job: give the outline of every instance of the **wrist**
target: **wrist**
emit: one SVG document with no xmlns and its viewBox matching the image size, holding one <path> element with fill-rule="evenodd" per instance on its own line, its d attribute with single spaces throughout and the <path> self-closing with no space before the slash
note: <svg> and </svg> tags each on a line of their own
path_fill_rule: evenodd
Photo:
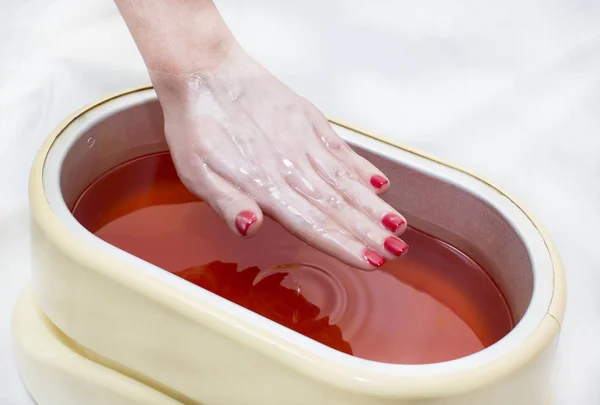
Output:
<svg viewBox="0 0 600 405">
<path fill-rule="evenodd" d="M 202 74 L 190 74 L 182 75 L 167 73 L 165 71 L 149 70 L 150 79 L 162 108 L 165 119 L 169 117 L 185 115 L 193 99 L 194 95 L 194 88 L 199 89 L 204 83 L 204 79 Z"/>
<path fill-rule="evenodd" d="M 227 32 L 211 32 L 207 33 L 194 31 L 194 33 L 190 33 L 194 38 L 187 37 L 186 39 L 178 40 L 168 43 L 163 47 L 158 47 L 149 55 L 143 55 L 147 67 L 150 72 L 161 72 L 170 75 L 183 77 L 187 77 L 198 74 L 209 74 L 225 61 L 237 43 L 231 34 Z"/>
<path fill-rule="evenodd" d="M 215 90 L 215 86 L 226 90 L 231 97 L 240 92 L 240 88 L 249 77 L 254 79 L 264 72 L 262 68 L 237 42 L 229 43 L 216 45 L 210 52 L 202 52 L 207 56 L 201 63 L 197 63 L 191 58 L 185 59 L 186 67 L 179 66 L 173 69 L 149 70 L 150 78 L 164 110 L 173 105 L 189 105 L 197 101 L 204 94 Z"/>
<path fill-rule="evenodd" d="M 159 71 L 174 75 L 184 76 L 201 71 L 210 71 L 220 64 L 227 56 L 231 48 L 236 45 L 236 40 L 222 18 L 212 0 L 146 0 L 142 1 L 132 0 L 116 0 L 119 9 L 134 39 L 148 69 L 152 71 Z"/>
</svg>

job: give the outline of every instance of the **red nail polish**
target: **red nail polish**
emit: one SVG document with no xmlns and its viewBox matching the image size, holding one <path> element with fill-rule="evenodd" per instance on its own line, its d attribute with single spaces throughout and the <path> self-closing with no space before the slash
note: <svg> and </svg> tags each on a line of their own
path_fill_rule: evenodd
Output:
<svg viewBox="0 0 600 405">
<path fill-rule="evenodd" d="M 366 249 L 364 252 L 364 259 L 370 264 L 375 267 L 379 267 L 383 265 L 386 261 L 385 258 L 376 252 L 370 249 Z"/>
<path fill-rule="evenodd" d="M 372 186 L 378 189 L 379 189 L 388 184 L 388 180 L 384 177 L 379 175 L 375 175 L 371 177 L 370 182 Z"/>
<path fill-rule="evenodd" d="M 249 228 L 253 223 L 257 221 L 257 216 L 250 211 L 241 211 L 237 216 L 235 220 L 236 227 L 242 236 L 246 236 Z"/>
<path fill-rule="evenodd" d="M 393 232 L 394 232 L 401 226 L 406 222 L 402 219 L 402 218 L 395 214 L 387 214 L 382 218 L 382 223 L 385 227 Z"/>
<path fill-rule="evenodd" d="M 407 251 L 408 247 L 406 243 L 399 239 L 394 237 L 387 237 L 384 242 L 384 248 L 388 251 L 396 256 L 400 256 Z"/>
</svg>

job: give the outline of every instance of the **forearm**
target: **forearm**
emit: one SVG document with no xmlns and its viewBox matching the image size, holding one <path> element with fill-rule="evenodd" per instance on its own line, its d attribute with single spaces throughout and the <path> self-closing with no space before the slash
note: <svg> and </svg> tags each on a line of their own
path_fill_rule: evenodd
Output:
<svg viewBox="0 0 600 405">
<path fill-rule="evenodd" d="M 236 43 L 235 39 L 222 18 L 212 0 L 114 0 L 126 23 L 147 67 L 151 71 L 157 71 L 180 76 L 185 76 L 204 71 L 210 71 L 217 67 L 227 56 L 230 50 Z"/>
</svg>

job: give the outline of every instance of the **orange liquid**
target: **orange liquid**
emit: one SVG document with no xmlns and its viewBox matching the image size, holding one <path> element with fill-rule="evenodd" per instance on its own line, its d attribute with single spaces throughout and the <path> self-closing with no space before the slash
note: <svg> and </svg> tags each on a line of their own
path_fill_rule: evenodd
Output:
<svg viewBox="0 0 600 405">
<path fill-rule="evenodd" d="M 288 233 L 274 221 L 266 219 L 258 235 L 248 240 L 235 236 L 209 206 L 192 195 L 179 181 L 168 152 L 141 157 L 123 164 L 100 177 L 81 195 L 72 210 L 78 221 L 95 235 L 120 248 L 263 316 L 337 350 L 363 358 L 382 362 L 402 364 L 423 364 L 451 360 L 474 353 L 496 342 L 514 327 L 509 308 L 501 292 L 487 273 L 469 257 L 442 241 L 414 229 L 408 229 L 403 237 L 410 246 L 408 254 L 400 260 L 389 262 L 377 271 L 365 272 L 347 266 L 309 246 Z"/>
</svg>

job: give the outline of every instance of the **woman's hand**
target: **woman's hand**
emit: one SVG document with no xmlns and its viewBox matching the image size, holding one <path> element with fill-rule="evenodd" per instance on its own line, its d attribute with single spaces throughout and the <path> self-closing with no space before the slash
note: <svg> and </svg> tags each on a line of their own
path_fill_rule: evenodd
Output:
<svg viewBox="0 0 600 405">
<path fill-rule="evenodd" d="M 396 237 L 406 229 L 406 222 L 396 211 L 377 196 L 389 187 L 389 180 L 371 164 L 357 155 L 336 135 L 323 115 L 311 104 L 290 90 L 248 55 L 239 45 L 225 23 L 212 0 L 115 0 L 146 64 L 164 113 L 166 137 L 179 175 L 186 186 L 215 209 L 236 233 L 249 237 L 258 232 L 265 212 L 302 240 L 352 266 L 368 270 L 382 265 L 388 259 L 400 256 L 408 246 Z"/>
<path fill-rule="evenodd" d="M 406 222 L 402 216 L 377 196 L 389 187 L 389 180 L 375 167 L 357 154 L 335 133 L 322 113 L 310 103 L 289 89 L 252 58 L 238 44 L 228 47 L 224 58 L 212 68 L 183 75 L 149 70 L 164 112 L 166 137 L 180 178 L 190 190 L 212 206 L 238 235 L 249 237 L 258 232 L 265 214 L 273 218 L 300 239 L 352 266 L 367 270 L 381 266 L 387 260 L 399 256 L 409 247 L 397 237 L 406 229 Z"/>
</svg>

